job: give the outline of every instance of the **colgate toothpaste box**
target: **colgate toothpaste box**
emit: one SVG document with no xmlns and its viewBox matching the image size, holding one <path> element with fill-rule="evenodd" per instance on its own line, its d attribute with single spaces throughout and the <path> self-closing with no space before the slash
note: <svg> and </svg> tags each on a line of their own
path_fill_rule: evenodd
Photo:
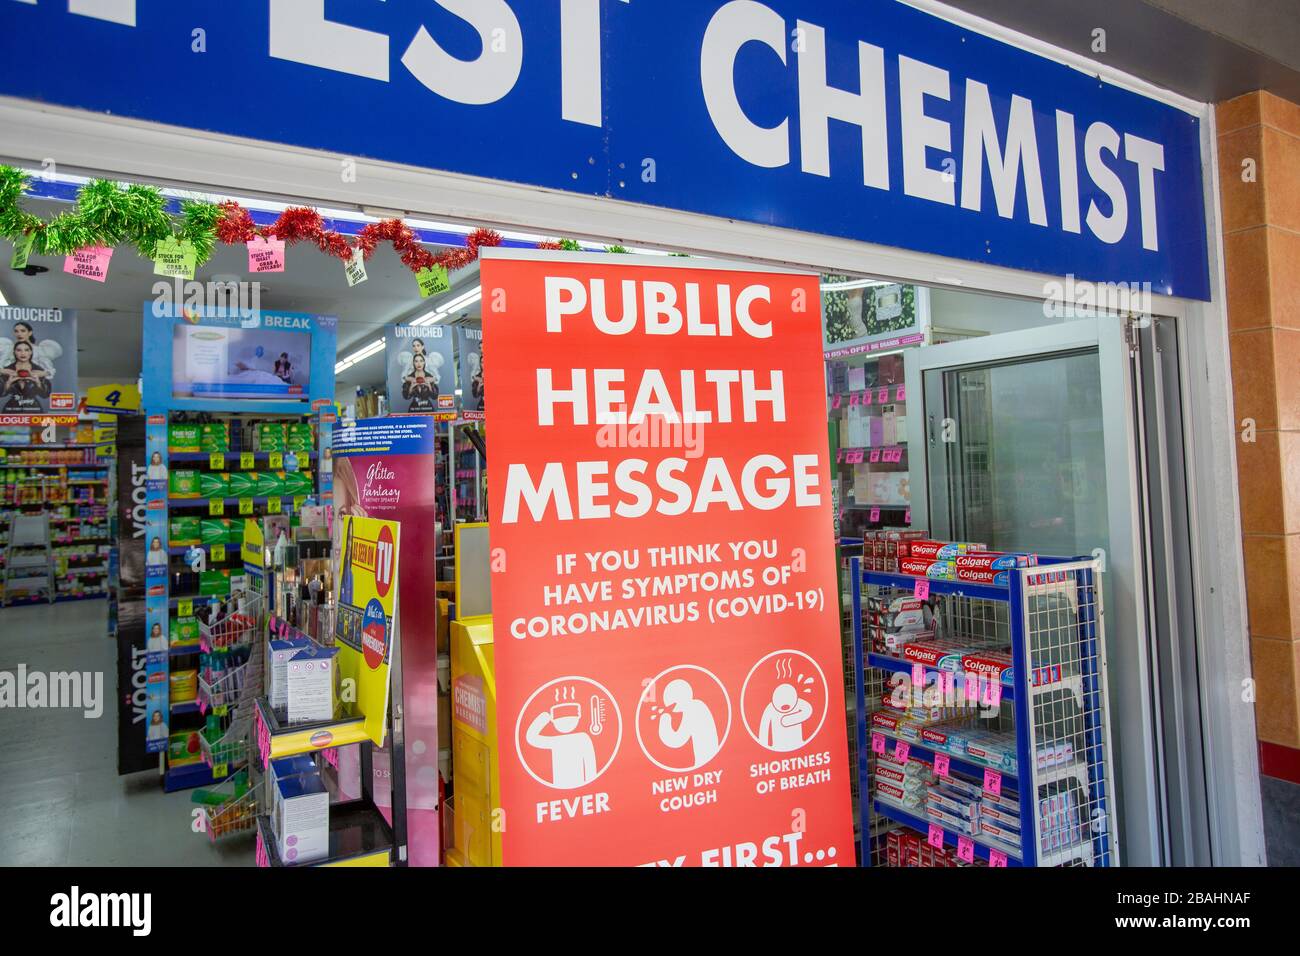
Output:
<svg viewBox="0 0 1300 956">
<path fill-rule="evenodd" d="M 955 556 L 953 560 L 958 569 L 983 570 L 1004 570 L 1025 567 L 1036 566 L 1039 558 L 1034 554 L 990 552 L 969 552 Z"/>
<path fill-rule="evenodd" d="M 1005 587 L 1009 585 L 1009 571 L 997 571 L 974 568 L 956 568 L 954 572 L 956 580 Z"/>
<path fill-rule="evenodd" d="M 956 671 L 961 665 L 962 656 L 969 651 L 968 645 L 947 639 L 937 638 L 933 640 L 911 642 L 903 648 L 903 660 L 949 671 Z"/>
<path fill-rule="evenodd" d="M 983 544 L 960 542 L 944 542 L 922 539 L 910 541 L 907 556 L 915 560 L 925 560 L 931 562 L 952 559 L 959 555 L 974 552 L 987 552 L 987 546 Z"/>
<path fill-rule="evenodd" d="M 961 667 L 964 672 L 1010 685 L 1013 681 L 1012 661 L 1008 651 L 991 650 L 987 651 L 971 652 L 962 656 Z"/>
<path fill-rule="evenodd" d="M 929 569 L 933 562 L 926 559 L 900 558 L 898 562 L 899 566 L 899 573 L 916 577 L 926 577 Z"/>
</svg>

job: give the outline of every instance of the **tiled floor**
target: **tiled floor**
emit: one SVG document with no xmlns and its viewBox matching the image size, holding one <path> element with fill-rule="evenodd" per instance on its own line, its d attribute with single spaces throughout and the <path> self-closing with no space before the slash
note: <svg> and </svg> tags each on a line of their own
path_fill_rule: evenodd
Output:
<svg viewBox="0 0 1300 956">
<path fill-rule="evenodd" d="M 213 846 L 203 834 L 191 832 L 190 793 L 165 794 L 156 771 L 121 777 L 116 772 L 116 680 L 115 645 L 107 636 L 107 603 L 90 601 L 0 609 L 0 671 L 14 671 L 20 662 L 30 671 L 102 672 L 104 706 L 102 716 L 88 720 L 80 710 L 0 709 L 0 865 L 171 866 L 253 865 L 252 838 L 248 836 Z"/>
</svg>

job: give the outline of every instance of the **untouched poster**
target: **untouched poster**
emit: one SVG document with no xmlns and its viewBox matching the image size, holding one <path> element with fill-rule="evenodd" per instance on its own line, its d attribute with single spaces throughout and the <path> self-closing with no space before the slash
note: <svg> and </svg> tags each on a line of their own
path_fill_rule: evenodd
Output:
<svg viewBox="0 0 1300 956">
<path fill-rule="evenodd" d="M 333 450 L 335 506 L 338 514 L 397 520 L 403 530 L 400 543 L 400 562 L 403 572 L 399 585 L 403 627 L 401 653 L 410 866 L 438 866 L 441 858 L 439 815 L 440 802 L 438 696 L 436 560 L 438 551 L 436 482 L 432 478 L 436 468 L 436 430 L 439 426 L 431 417 L 379 418 L 344 422 L 335 433 Z M 388 790 L 387 780 L 376 780 L 376 795 L 382 806 Z M 386 765 L 387 754 L 375 760 Z"/>
<path fill-rule="evenodd" d="M 415 414 L 455 418 L 455 366 L 453 360 L 453 340 L 450 330 L 438 325 L 412 326 L 399 325 L 387 327 L 386 334 L 387 391 L 391 413 L 400 415 Z"/>
<path fill-rule="evenodd" d="M 6 307 L 0 307 L 0 413 L 24 415 L 76 410 L 78 406 L 77 324 L 75 312 L 53 308 Z"/>
<path fill-rule="evenodd" d="M 356 690 L 356 710 L 363 715 L 366 734 L 376 745 L 383 746 L 386 733 L 390 666 L 397 639 L 398 590 L 396 584 L 398 572 L 400 535 L 397 522 L 343 514 L 339 525 L 341 537 L 334 550 L 340 557 L 336 578 L 339 590 L 335 635 L 339 646 L 338 669 L 340 681 L 351 681 Z"/>
<path fill-rule="evenodd" d="M 485 403 L 485 377 L 482 329 L 462 326 L 456 328 L 457 348 L 459 363 L 459 402 L 463 418 L 469 420 L 483 419 Z"/>
<path fill-rule="evenodd" d="M 482 261 L 485 347 L 495 356 L 486 402 L 492 417 L 489 464 L 494 631 L 505 865 L 854 865 L 854 850 L 830 494 L 817 276 L 682 259 L 489 249 Z"/>
</svg>

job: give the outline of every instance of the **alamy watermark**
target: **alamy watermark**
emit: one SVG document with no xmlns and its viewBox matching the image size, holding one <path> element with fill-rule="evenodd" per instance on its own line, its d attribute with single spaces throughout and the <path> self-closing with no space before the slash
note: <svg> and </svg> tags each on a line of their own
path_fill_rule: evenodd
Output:
<svg viewBox="0 0 1300 956">
<path fill-rule="evenodd" d="M 1150 282 L 1092 282 L 1078 279 L 1071 273 L 1062 280 L 1053 280 L 1044 284 L 1043 312 L 1046 317 L 1056 319 L 1087 318 L 1102 314 L 1112 314 L 1150 317 L 1152 313 L 1152 288 Z"/>
<path fill-rule="evenodd" d="M 103 715 L 103 672 L 56 672 L 28 671 L 26 664 L 20 663 L 15 671 L 0 671 L 0 709 L 81 709 L 86 719 L 95 719 Z"/>
</svg>

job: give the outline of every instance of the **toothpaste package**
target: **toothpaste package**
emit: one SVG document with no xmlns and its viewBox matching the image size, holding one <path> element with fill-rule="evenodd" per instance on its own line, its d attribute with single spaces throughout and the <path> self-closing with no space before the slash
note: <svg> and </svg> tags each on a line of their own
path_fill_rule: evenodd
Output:
<svg viewBox="0 0 1300 956">
<path fill-rule="evenodd" d="M 967 644 L 945 638 L 937 638 L 932 640 L 912 642 L 905 646 L 903 650 L 904 660 L 947 671 L 955 672 L 960 668 L 962 657 L 969 649 Z"/>
<path fill-rule="evenodd" d="M 1005 587 L 1009 585 L 1009 571 L 997 571 L 974 568 L 962 569 L 958 568 L 954 571 L 956 580 Z"/>
<path fill-rule="evenodd" d="M 927 801 L 925 807 L 926 816 L 946 829 L 958 833 L 969 835 L 976 835 L 978 828 L 977 820 L 968 819 L 949 813 L 939 806 Z"/>
<path fill-rule="evenodd" d="M 906 557 L 915 560 L 924 560 L 930 562 L 950 560 L 959 555 L 975 552 L 987 552 L 987 545 L 981 544 L 958 542 L 943 542 L 923 539 L 907 542 L 907 552 Z M 904 557 L 900 548 L 900 558 Z"/>
<path fill-rule="evenodd" d="M 1006 742 L 991 735 L 971 736 L 966 743 L 967 756 L 992 768 L 1008 772 L 1014 772 L 1016 765 L 1016 755 L 1014 742 Z"/>
<path fill-rule="evenodd" d="M 941 786 L 935 786 L 929 788 L 926 794 L 927 803 L 936 806 L 945 812 L 964 819 L 973 820 L 978 816 L 980 809 L 979 801 L 971 801 L 956 792 Z"/>
<path fill-rule="evenodd" d="M 1012 830 L 999 823 L 990 820 L 983 819 L 979 820 L 979 829 L 981 837 L 987 837 L 1004 846 L 1018 850 L 1020 843 L 1020 834 L 1018 830 Z"/>
<path fill-rule="evenodd" d="M 968 552 L 957 556 L 952 560 L 958 570 L 977 570 L 990 571 L 1037 566 L 1039 557 L 1033 554 L 990 552 Z"/>
<path fill-rule="evenodd" d="M 1009 650 L 973 650 L 962 656 L 961 668 L 966 674 L 998 681 L 1008 686 L 1013 683 L 1012 659 Z"/>
</svg>

